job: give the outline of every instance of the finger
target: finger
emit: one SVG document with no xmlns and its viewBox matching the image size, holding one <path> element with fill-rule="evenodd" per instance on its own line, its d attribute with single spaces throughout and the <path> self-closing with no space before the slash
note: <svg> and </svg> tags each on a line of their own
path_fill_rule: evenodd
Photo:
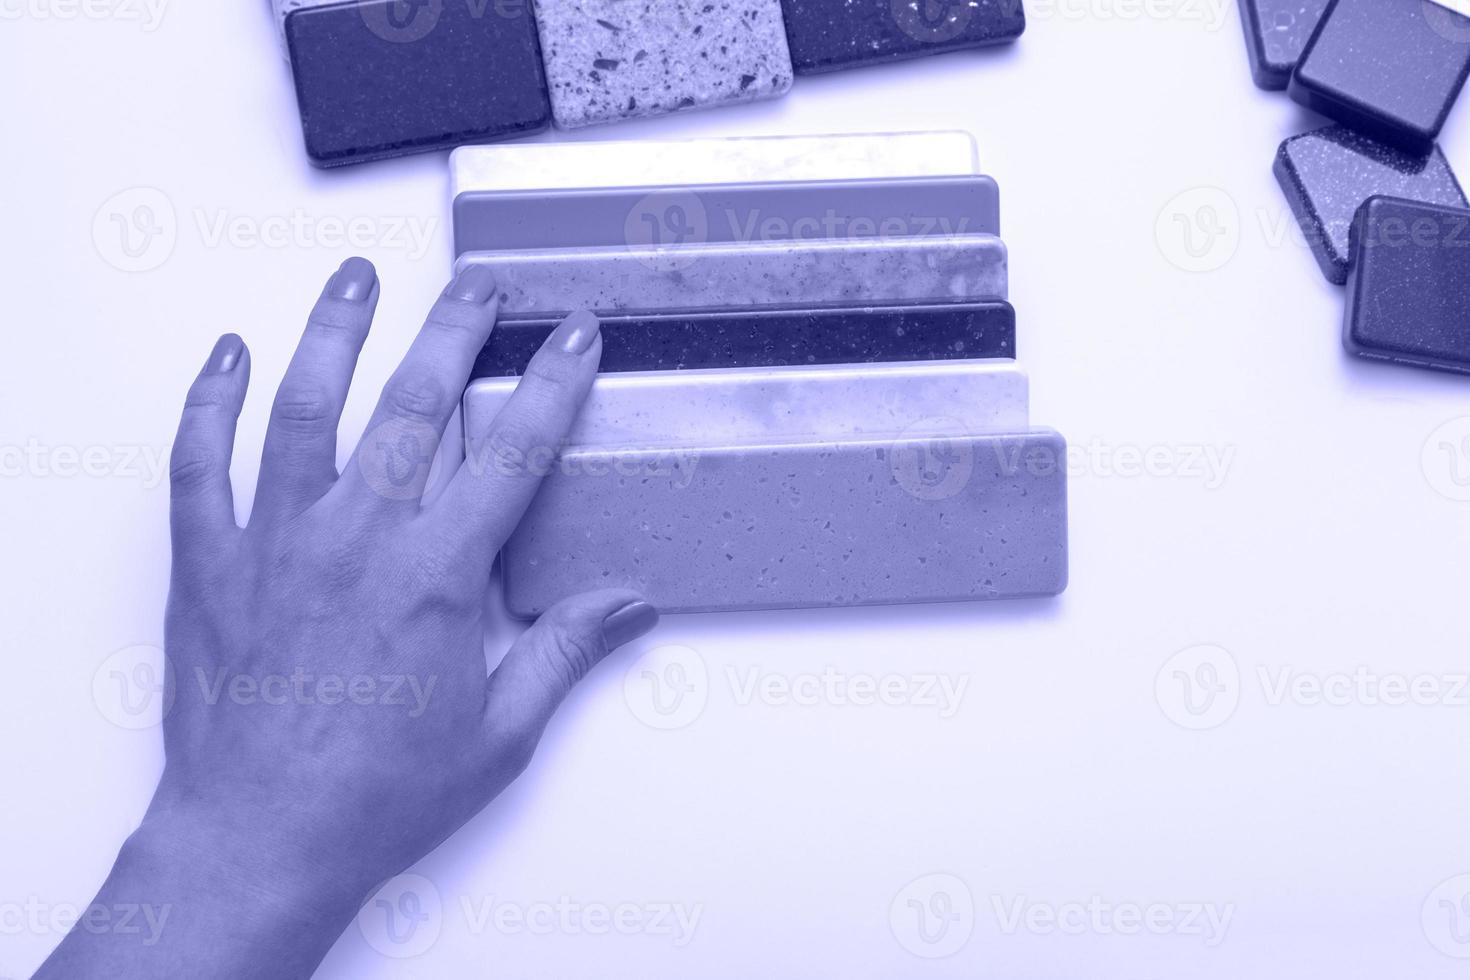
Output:
<svg viewBox="0 0 1470 980">
<path fill-rule="evenodd" d="M 307 326 L 278 390 L 268 426 L 252 518 L 277 519 L 295 517 L 323 496 L 337 480 L 336 455 L 337 431 L 357 361 L 372 322 L 380 294 L 379 280 L 372 264 L 363 258 L 349 258 L 328 281 L 308 320 Z"/>
<path fill-rule="evenodd" d="M 495 278 L 489 269 L 473 265 L 462 271 L 440 296 L 405 357 L 384 388 L 351 467 L 342 482 L 348 492 L 361 494 L 376 506 L 398 507 L 416 514 L 444 428 L 458 403 L 474 363 L 494 327 L 498 305 Z"/>
<path fill-rule="evenodd" d="M 628 590 L 603 590 L 575 596 L 552 607 L 515 642 L 487 681 L 485 722 L 491 750 L 508 750 L 523 766 L 552 715 L 575 685 L 613 650 L 650 632 L 660 622 L 658 610 Z"/>
<path fill-rule="evenodd" d="M 204 368 L 191 385 L 170 457 L 171 527 L 176 556 L 213 551 L 222 542 L 224 534 L 237 530 L 229 472 L 237 423 L 248 386 L 250 370 L 249 352 L 240 336 L 229 334 L 219 337 Z"/>
<path fill-rule="evenodd" d="M 483 556 L 486 567 L 524 515 L 548 468 L 547 463 L 563 443 L 595 379 L 602 348 L 598 320 L 590 312 L 575 312 L 558 326 L 532 360 L 511 398 L 485 430 L 467 434 L 466 458 L 430 515 L 450 541 Z"/>
</svg>

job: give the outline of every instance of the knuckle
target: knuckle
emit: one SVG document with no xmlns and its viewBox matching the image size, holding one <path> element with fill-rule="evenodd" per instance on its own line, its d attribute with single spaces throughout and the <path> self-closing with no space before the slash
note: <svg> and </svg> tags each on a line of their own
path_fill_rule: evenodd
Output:
<svg viewBox="0 0 1470 980">
<path fill-rule="evenodd" d="M 365 319 L 357 306 L 349 308 L 346 302 L 329 300 L 322 303 L 312 312 L 307 325 L 307 331 L 329 335 L 344 334 L 350 339 L 355 339 L 364 334 L 366 329 Z"/>
<path fill-rule="evenodd" d="M 426 326 L 431 329 L 454 333 L 465 332 L 478 333 L 483 331 L 488 317 L 488 309 L 484 305 L 456 299 L 444 299 L 435 306 L 426 321 Z"/>
<path fill-rule="evenodd" d="M 170 457 L 170 483 L 176 491 L 186 493 L 193 491 L 209 483 L 220 465 L 218 455 L 211 450 L 198 446 L 175 446 Z"/>
<path fill-rule="evenodd" d="M 314 428 L 334 420 L 335 412 L 331 399 L 317 386 L 296 383 L 283 385 L 278 394 L 272 409 L 272 418 L 277 422 L 309 428 Z"/>
<path fill-rule="evenodd" d="M 539 743 L 539 734 L 521 727 L 497 726 L 492 735 L 494 747 L 491 778 L 516 778 L 528 768 L 533 759 Z"/>
<path fill-rule="evenodd" d="M 395 415 L 415 421 L 436 421 L 445 410 L 448 400 L 448 395 L 443 385 L 431 377 L 419 375 L 402 375 L 391 378 L 383 392 L 384 404 Z"/>
<path fill-rule="evenodd" d="M 185 413 L 197 413 L 229 408 L 231 402 L 227 392 L 218 384 L 200 382 L 191 387 L 186 397 L 184 405 Z"/>
<path fill-rule="evenodd" d="M 599 641 L 561 629 L 556 629 L 547 645 L 545 661 L 549 670 L 564 689 L 569 689 L 585 677 L 601 658 L 604 645 Z"/>
<path fill-rule="evenodd" d="M 496 422 L 485 436 L 483 447 L 491 459 L 509 462 L 520 462 L 539 454 L 553 453 L 557 447 L 542 445 L 547 441 L 541 436 L 539 427 L 530 421 L 511 419 Z"/>
<path fill-rule="evenodd" d="M 538 356 L 533 358 L 526 370 L 523 381 L 528 381 L 545 392 L 545 397 L 558 398 L 566 397 L 570 391 L 574 375 L 574 364 L 569 364 L 565 358 L 549 358 Z"/>
</svg>

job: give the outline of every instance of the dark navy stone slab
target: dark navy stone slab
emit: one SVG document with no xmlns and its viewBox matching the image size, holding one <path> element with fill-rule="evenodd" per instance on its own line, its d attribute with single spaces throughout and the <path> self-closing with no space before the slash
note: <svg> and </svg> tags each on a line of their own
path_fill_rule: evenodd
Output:
<svg viewBox="0 0 1470 980">
<path fill-rule="evenodd" d="M 1436 145 L 1428 156 L 1414 155 L 1370 139 L 1344 127 L 1334 126 L 1288 139 L 1280 147 L 1273 169 L 1308 243 L 1325 276 L 1337 285 L 1347 282 L 1350 259 L 1350 229 L 1362 203 L 1375 194 L 1461 207 L 1470 205 L 1445 156 Z"/>
<path fill-rule="evenodd" d="M 398 0 L 367 0 L 293 10 L 284 20 L 308 156 L 315 165 L 328 167 L 532 133 L 548 128 L 551 115 L 534 20 L 528 2 L 448 0 L 409 3 Z"/>
<path fill-rule="evenodd" d="M 1241 17 L 1254 81 L 1259 88 L 1270 90 L 1283 90 L 1287 88 L 1293 71 L 1311 34 L 1319 21 L 1329 0 L 1240 0 Z"/>
<path fill-rule="evenodd" d="M 1015 358 L 1015 314 L 1011 305 L 1002 301 L 816 309 L 778 309 L 617 315 L 601 317 L 604 346 L 600 370 L 604 372 L 997 358 Z M 559 319 L 501 319 L 474 367 L 473 378 L 519 376 Z"/>
<path fill-rule="evenodd" d="M 949 51 L 1007 43 L 1019 37 L 1026 27 L 1022 0 L 969 0 L 962 2 L 919 0 L 783 0 L 782 4 L 793 67 L 797 75 L 822 73 L 870 64 L 904 60 Z"/>
<path fill-rule="evenodd" d="M 1359 356 L 1463 373 L 1470 372 L 1470 210 L 1377 196 L 1366 202 L 1354 232 L 1353 270 L 1349 283 L 1344 342 L 1348 351 Z"/>
<path fill-rule="evenodd" d="M 1470 19 L 1429 0 L 1332 0 L 1307 46 L 1288 87 L 1293 100 L 1379 139 L 1412 152 L 1429 152 L 1470 72 Z"/>
</svg>

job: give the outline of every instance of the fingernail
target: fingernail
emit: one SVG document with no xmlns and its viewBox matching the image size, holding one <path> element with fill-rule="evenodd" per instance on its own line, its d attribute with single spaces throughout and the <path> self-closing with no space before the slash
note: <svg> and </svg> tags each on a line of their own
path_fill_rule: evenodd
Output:
<svg viewBox="0 0 1470 980">
<path fill-rule="evenodd" d="M 603 622 L 604 636 L 609 649 L 614 649 L 645 635 L 655 628 L 660 619 L 660 614 L 651 604 L 640 600 L 629 604 L 609 615 Z"/>
<path fill-rule="evenodd" d="M 600 330 L 600 321 L 591 313 L 584 310 L 572 313 L 560 324 L 548 339 L 548 343 L 565 353 L 577 355 L 585 353 L 592 345 Z"/>
<path fill-rule="evenodd" d="M 206 366 L 206 373 L 217 374 L 223 374 L 231 372 L 238 362 L 243 351 L 243 340 L 236 334 L 226 334 L 218 339 L 213 349 Z"/>
<path fill-rule="evenodd" d="M 496 293 L 496 279 L 490 268 L 480 265 L 470 265 L 460 272 L 446 289 L 444 295 L 449 298 L 474 303 L 487 303 Z"/>
<path fill-rule="evenodd" d="M 370 296 L 377 281 L 376 271 L 371 262 L 359 257 L 351 257 L 345 261 L 334 275 L 329 288 L 329 294 L 333 299 L 356 302 L 364 301 Z"/>
</svg>

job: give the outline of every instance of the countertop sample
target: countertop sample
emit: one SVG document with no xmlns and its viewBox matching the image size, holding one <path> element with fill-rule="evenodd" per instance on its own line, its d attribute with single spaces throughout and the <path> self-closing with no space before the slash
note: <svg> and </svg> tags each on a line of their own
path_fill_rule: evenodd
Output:
<svg viewBox="0 0 1470 980">
<path fill-rule="evenodd" d="M 1254 81 L 1260 87 L 1267 90 L 1283 90 L 1287 88 L 1293 71 L 1329 0 L 1240 0 L 1241 19 Z"/>
<path fill-rule="evenodd" d="M 1013 41 L 1023 33 L 1026 22 L 1022 0 L 968 0 L 962 3 L 932 3 L 927 0 L 782 0 L 793 65 L 797 74 L 815 74 L 866 65 L 916 58 L 960 49 L 984 47 Z"/>
<path fill-rule="evenodd" d="M 599 371 L 605 373 L 637 371 L 966 359 L 1016 357 L 1016 311 L 1004 300 L 939 304 L 769 309 L 627 314 L 600 317 L 603 348 Z M 518 376 L 561 319 L 557 318 L 501 318 L 473 368 L 472 378 Z"/>
<path fill-rule="evenodd" d="M 1327 279 L 1339 285 L 1347 282 L 1350 259 L 1350 230 L 1362 204 L 1372 196 L 1383 195 L 1465 207 L 1467 198 L 1442 151 L 1436 145 L 1428 155 L 1416 155 L 1376 141 L 1343 126 L 1333 126 L 1288 139 L 1280 146 L 1273 169 L 1306 240 Z"/>
</svg>

